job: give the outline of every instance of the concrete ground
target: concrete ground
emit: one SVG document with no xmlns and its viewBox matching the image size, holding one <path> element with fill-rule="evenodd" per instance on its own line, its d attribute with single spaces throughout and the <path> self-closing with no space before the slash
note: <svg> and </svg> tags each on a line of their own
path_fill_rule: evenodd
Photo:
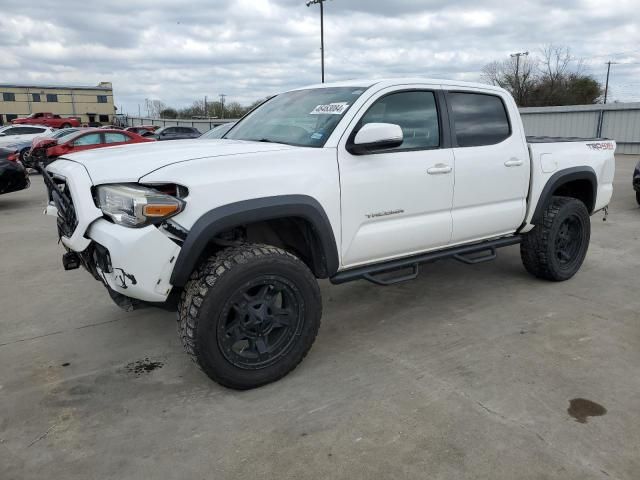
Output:
<svg viewBox="0 0 640 480">
<path fill-rule="evenodd" d="M 63 272 L 53 219 L 41 215 L 45 197 L 41 177 L 33 176 L 30 190 L 0 197 L 0 479 L 128 479 L 325 478 L 516 479 L 640 479 L 640 296 L 638 291 L 640 212 L 630 187 L 632 167 L 639 158 L 620 156 L 614 198 L 607 223 L 600 213 L 593 218 L 592 242 L 584 267 L 573 280 L 558 284 L 536 280 L 522 269 L 517 245 L 500 251 L 498 261 L 472 266 L 446 261 L 425 267 L 418 280 L 384 289 L 362 281 L 337 287 L 323 282 L 324 322 L 312 351 L 298 369 L 281 381 L 257 390 L 241 393 L 220 388 L 194 367 L 177 340 L 174 314 L 153 309 L 125 313 L 112 304 L 103 287 L 82 270 Z M 578 421 L 567 412 L 573 398 L 594 401 L 607 413 Z"/>
</svg>

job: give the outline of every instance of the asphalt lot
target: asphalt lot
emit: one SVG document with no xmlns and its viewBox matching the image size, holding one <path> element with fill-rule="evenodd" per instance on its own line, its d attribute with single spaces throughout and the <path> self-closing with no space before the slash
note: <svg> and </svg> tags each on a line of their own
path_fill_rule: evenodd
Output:
<svg viewBox="0 0 640 480">
<path fill-rule="evenodd" d="M 575 278 L 560 285 L 536 280 L 522 269 L 517 246 L 501 250 L 497 261 L 470 267 L 449 260 L 426 267 L 416 281 L 384 288 L 361 281 L 337 287 L 323 282 L 324 322 L 314 348 L 299 368 L 280 382 L 242 394 L 215 385 L 190 362 L 176 338 L 175 314 L 153 309 L 125 313 L 112 303 L 103 287 L 83 270 L 63 272 L 53 218 L 41 216 L 46 197 L 40 176 L 33 176 L 30 190 L 0 197 L 0 473 L 0 479 L 146 479 L 299 478 L 542 479 L 639 479 L 640 472 L 640 296 L 638 292 L 640 213 L 630 186 L 632 168 L 639 157 L 618 156 L 615 192 L 608 221 L 594 215 L 591 246 L 584 266 Z M 593 400 L 607 411 L 580 423 L 568 413 L 571 399 Z"/>
</svg>

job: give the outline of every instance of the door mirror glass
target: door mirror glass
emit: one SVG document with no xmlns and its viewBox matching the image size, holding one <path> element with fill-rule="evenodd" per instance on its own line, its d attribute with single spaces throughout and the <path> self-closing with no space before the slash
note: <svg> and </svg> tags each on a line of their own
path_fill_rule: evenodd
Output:
<svg viewBox="0 0 640 480">
<path fill-rule="evenodd" d="M 358 131 L 352 144 L 348 146 L 347 150 L 354 155 L 360 155 L 376 151 L 399 147 L 403 142 L 403 133 L 401 128 L 398 124 L 382 123 L 367 123 Z"/>
</svg>

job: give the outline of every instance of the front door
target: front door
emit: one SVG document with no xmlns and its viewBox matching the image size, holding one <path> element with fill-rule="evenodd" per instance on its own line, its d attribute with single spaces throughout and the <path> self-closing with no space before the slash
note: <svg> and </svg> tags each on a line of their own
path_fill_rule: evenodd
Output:
<svg viewBox="0 0 640 480">
<path fill-rule="evenodd" d="M 342 227 L 342 263 L 344 267 L 405 256 L 444 246 L 450 242 L 452 225 L 451 212 L 454 182 L 454 165 L 452 150 L 444 147 L 436 90 L 411 90 L 402 91 L 382 91 L 368 101 L 363 109 L 364 113 L 350 133 L 350 139 L 366 123 L 388 123 L 400 125 L 403 132 L 403 143 L 398 147 L 364 155 L 351 155 L 342 143 L 338 149 L 341 185 Z"/>
</svg>

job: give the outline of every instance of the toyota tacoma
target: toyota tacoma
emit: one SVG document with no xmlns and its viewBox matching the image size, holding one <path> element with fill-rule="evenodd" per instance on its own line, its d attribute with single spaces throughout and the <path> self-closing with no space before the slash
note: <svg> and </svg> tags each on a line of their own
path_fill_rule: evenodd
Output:
<svg viewBox="0 0 640 480">
<path fill-rule="evenodd" d="M 204 139 L 121 146 L 65 155 L 47 167 L 44 177 L 50 195 L 46 213 L 56 216 L 65 270 L 82 266 L 103 283 L 113 300 L 127 311 L 145 304 L 176 306 L 178 330 L 186 351 L 210 378 L 229 388 L 249 389 L 275 381 L 293 370 L 310 350 L 319 329 L 322 305 L 317 279 L 328 279 L 335 284 L 362 279 L 385 286 L 417 277 L 421 265 L 448 257 L 471 265 L 496 258 L 497 248 L 518 244 L 525 270 L 542 280 L 565 281 L 577 273 L 585 258 L 590 240 L 590 216 L 608 206 L 612 195 L 615 142 L 607 139 L 527 138 L 515 103 L 505 90 L 491 86 L 444 80 L 398 79 L 345 82 L 304 87 L 274 96 L 242 118 L 222 139 Z"/>
</svg>

